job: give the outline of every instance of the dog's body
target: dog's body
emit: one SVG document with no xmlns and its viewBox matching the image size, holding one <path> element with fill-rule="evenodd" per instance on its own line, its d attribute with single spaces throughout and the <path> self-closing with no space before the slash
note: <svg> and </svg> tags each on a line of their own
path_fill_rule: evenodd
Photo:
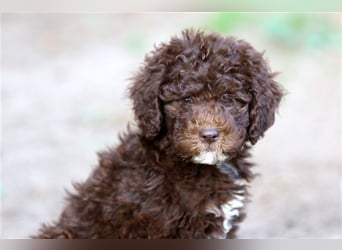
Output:
<svg viewBox="0 0 342 250">
<path fill-rule="evenodd" d="M 233 238 L 239 221 L 244 217 L 243 208 L 247 198 L 247 184 L 253 177 L 247 158 L 250 145 L 255 143 L 273 123 L 275 111 L 283 94 L 261 54 L 257 52 L 247 43 L 230 37 L 224 38 L 216 34 L 206 35 L 200 32 L 184 31 L 182 38 L 172 38 L 169 44 L 163 44 L 150 55 L 146 57 L 144 65 L 133 79 L 130 91 L 139 130 L 131 132 L 121 138 L 121 144 L 116 148 L 99 154 L 99 165 L 85 182 L 75 185 L 77 192 L 68 196 L 68 203 L 59 220 L 52 225 L 44 225 L 36 238 Z"/>
</svg>

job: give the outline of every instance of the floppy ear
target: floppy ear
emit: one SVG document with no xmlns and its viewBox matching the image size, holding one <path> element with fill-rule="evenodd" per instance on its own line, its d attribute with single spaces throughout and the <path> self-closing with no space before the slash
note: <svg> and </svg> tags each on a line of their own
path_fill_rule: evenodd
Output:
<svg viewBox="0 0 342 250">
<path fill-rule="evenodd" d="M 269 69 L 265 61 L 262 59 L 256 67 L 256 70 L 252 73 L 251 80 L 251 88 L 252 100 L 250 104 L 249 110 L 250 114 L 250 123 L 248 131 L 249 140 L 253 145 L 257 142 L 259 138 L 263 136 L 266 130 L 273 125 L 274 121 L 275 113 L 283 95 L 283 91 L 276 81 L 273 80 L 273 77 L 277 74 L 272 74 Z"/>
<path fill-rule="evenodd" d="M 131 98 L 133 102 L 133 108 L 136 121 L 144 136 L 148 139 L 152 139 L 159 134 L 162 121 L 162 114 L 160 108 L 160 102 L 159 97 L 160 91 L 160 87 L 164 74 L 164 65 L 161 61 L 161 57 L 162 49 L 160 48 L 145 57 L 144 64 L 132 79 L 132 84 L 129 90 Z"/>
</svg>

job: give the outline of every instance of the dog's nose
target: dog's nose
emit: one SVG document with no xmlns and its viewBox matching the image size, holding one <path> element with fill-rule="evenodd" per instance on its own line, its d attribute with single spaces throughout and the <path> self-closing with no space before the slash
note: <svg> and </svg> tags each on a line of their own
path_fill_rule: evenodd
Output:
<svg viewBox="0 0 342 250">
<path fill-rule="evenodd" d="M 200 131 L 200 133 L 201 138 L 202 138 L 208 142 L 209 143 L 215 142 L 218 139 L 219 135 L 219 131 L 215 128 L 207 128 Z"/>
</svg>

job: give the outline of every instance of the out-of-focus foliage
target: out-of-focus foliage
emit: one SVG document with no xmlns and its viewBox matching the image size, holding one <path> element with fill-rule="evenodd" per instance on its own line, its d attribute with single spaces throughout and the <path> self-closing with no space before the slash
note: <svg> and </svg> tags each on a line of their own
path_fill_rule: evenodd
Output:
<svg viewBox="0 0 342 250">
<path fill-rule="evenodd" d="M 310 48 L 314 48 L 330 46 L 340 46 L 341 38 L 339 35 L 339 29 L 337 22 L 333 22 L 332 19 L 323 18 L 323 16 L 317 15 L 316 16 L 303 14 L 288 14 L 280 15 L 278 14 L 269 16 L 263 20 L 261 24 L 266 36 L 275 41 L 290 47 L 306 46 Z"/>
<path fill-rule="evenodd" d="M 324 48 L 338 48 L 341 43 L 339 16 L 330 14 L 311 14 L 304 13 L 300 14 L 294 13 L 258 13 L 236 12 L 217 12 L 215 13 L 191 13 L 194 17 L 192 22 L 190 18 L 184 24 L 178 24 L 179 30 L 175 30 L 172 34 L 178 34 L 182 29 L 187 28 L 201 29 L 218 32 L 224 35 L 235 35 L 239 36 L 242 33 L 246 38 L 257 37 L 267 41 L 283 49 L 292 50 L 296 50 L 300 48 L 305 48 L 314 50 Z M 129 34 L 124 35 L 124 48 L 129 52 L 133 54 L 141 54 L 150 49 L 151 42 L 147 32 L 135 27 Z M 173 15 L 168 15 L 168 22 L 178 22 L 178 20 L 173 20 Z M 102 21 L 99 17 L 91 21 L 98 23 Z M 106 33 L 107 30 L 97 31 L 97 33 Z M 185 16 L 188 14 L 184 13 L 179 16 Z M 166 34 L 169 31 L 166 27 Z M 157 14 L 151 13 L 152 16 Z"/>
<path fill-rule="evenodd" d="M 216 13 L 210 16 L 209 20 L 207 20 L 207 26 L 210 30 L 214 30 L 221 33 L 225 34 L 230 32 L 234 29 L 241 24 L 246 23 L 249 19 L 249 15 L 245 13 L 231 12 L 224 12 L 220 13 Z"/>
<path fill-rule="evenodd" d="M 246 26 L 250 26 L 252 32 L 260 35 L 276 43 L 289 48 L 297 48 L 302 46 L 315 49 L 316 48 L 335 46 L 340 46 L 341 40 L 339 29 L 341 28 L 333 17 L 327 18 L 324 14 L 320 15 L 284 13 L 258 13 L 254 14 L 246 13 L 235 13 L 228 12 L 224 13 L 213 13 L 207 21 L 207 27 L 212 30 L 226 34 L 240 28 L 245 28 Z"/>
<path fill-rule="evenodd" d="M 146 43 L 146 39 L 143 33 L 136 33 L 130 35 L 132 36 L 126 37 L 125 42 L 126 40 L 125 47 L 128 51 L 135 52 L 139 52 L 146 49 L 147 45 Z"/>
</svg>

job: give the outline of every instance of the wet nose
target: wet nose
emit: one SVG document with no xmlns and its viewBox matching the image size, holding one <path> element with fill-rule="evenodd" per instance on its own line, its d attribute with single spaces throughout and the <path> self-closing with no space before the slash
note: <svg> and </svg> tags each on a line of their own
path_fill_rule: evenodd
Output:
<svg viewBox="0 0 342 250">
<path fill-rule="evenodd" d="M 200 137 L 202 138 L 209 143 L 215 142 L 218 139 L 219 135 L 219 131 L 215 128 L 207 128 L 200 131 Z"/>
</svg>

